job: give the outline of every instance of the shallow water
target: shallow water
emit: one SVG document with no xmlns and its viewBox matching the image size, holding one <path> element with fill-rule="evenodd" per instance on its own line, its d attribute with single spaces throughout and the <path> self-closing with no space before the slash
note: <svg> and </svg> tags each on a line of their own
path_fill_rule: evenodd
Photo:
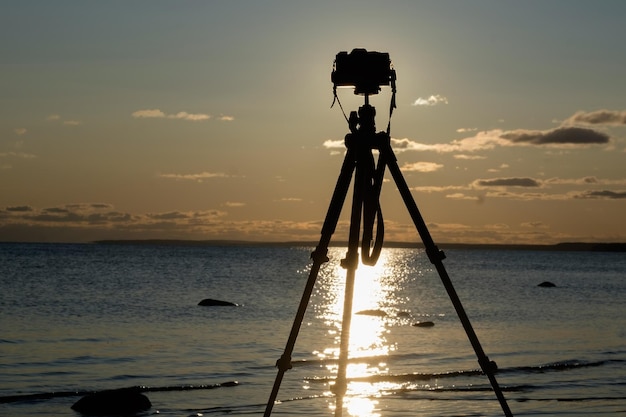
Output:
<svg viewBox="0 0 626 417">
<path fill-rule="evenodd" d="M 0 244 L 0 415 L 78 415 L 69 408 L 84 392 L 141 385 L 154 406 L 142 415 L 186 416 L 262 414 L 277 373 L 274 364 L 283 351 L 308 274 L 310 248 L 138 246 L 39 244 Z M 626 411 L 626 315 L 623 307 L 626 293 L 626 255 L 618 253 L 450 250 L 444 263 L 487 355 L 498 363 L 497 379 L 515 416 L 556 416 L 623 415 Z M 376 267 L 358 267 L 353 311 L 382 310 L 386 316 L 353 314 L 345 416 L 495 416 L 503 414 L 486 377 L 479 372 L 476 357 L 436 272 L 422 252 L 410 249 L 385 249 Z M 336 374 L 345 274 L 338 264 L 345 249 L 331 249 L 331 261 L 321 270 L 293 355 L 294 368 L 285 374 L 273 415 L 331 416 L 336 402 L 329 389 Z M 234 301 L 240 307 L 201 307 L 196 305 L 203 297 Z M 208 385 L 237 381 L 239 385 L 206 389 Z M 413 327 L 416 321 L 433 321 L 434 327 Z M 536 287 L 542 281 L 554 281 L 556 288 Z"/>
</svg>

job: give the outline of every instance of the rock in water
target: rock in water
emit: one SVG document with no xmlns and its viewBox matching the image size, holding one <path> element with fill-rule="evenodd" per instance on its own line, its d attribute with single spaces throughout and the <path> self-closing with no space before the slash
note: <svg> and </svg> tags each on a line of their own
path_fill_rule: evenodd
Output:
<svg viewBox="0 0 626 417">
<path fill-rule="evenodd" d="M 355 313 L 355 314 L 362 315 L 367 315 L 372 316 L 383 317 L 387 316 L 387 313 L 381 310 L 377 309 L 370 309 L 366 310 L 362 310 Z"/>
<path fill-rule="evenodd" d="M 150 409 L 152 405 L 149 399 L 137 388 L 122 388 L 124 389 L 107 390 L 94 393 L 85 396 L 72 405 L 72 409 L 84 414 L 91 415 L 124 414 L 133 413 Z"/>
<path fill-rule="evenodd" d="M 553 283 L 548 281 L 545 281 L 539 284 L 538 283 L 538 287 L 551 288 L 557 286 Z"/>
<path fill-rule="evenodd" d="M 412 326 L 417 327 L 432 327 L 434 326 L 434 322 L 430 321 L 424 321 L 422 322 L 417 322 L 412 325 Z"/>
<path fill-rule="evenodd" d="M 213 299 L 204 299 L 197 304 L 200 306 L 237 306 L 237 304 L 231 302 Z"/>
</svg>

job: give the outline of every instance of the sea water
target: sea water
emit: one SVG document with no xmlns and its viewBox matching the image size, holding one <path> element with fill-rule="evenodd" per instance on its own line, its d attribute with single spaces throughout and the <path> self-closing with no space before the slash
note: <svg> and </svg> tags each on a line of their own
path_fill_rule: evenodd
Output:
<svg viewBox="0 0 626 417">
<path fill-rule="evenodd" d="M 312 247 L 299 247 L 60 244 L 0 244 L 0 416 L 79 416 L 70 406 L 91 391 L 140 386 L 153 405 L 139 416 L 262 415 L 276 376 L 275 362 L 283 353 L 308 276 Z M 497 380 L 515 416 L 613 416 L 626 415 L 626 253 L 489 250 L 449 250 L 444 264 L 485 353 L 498 364 Z M 356 279 L 350 342 L 347 391 L 343 399 L 343 416 L 375 417 L 434 416 L 498 416 L 503 414 L 487 377 L 479 371 L 476 355 L 438 275 L 421 249 L 385 248 L 375 267 L 359 266 Z M 337 402 L 331 390 L 337 371 L 345 273 L 340 264 L 346 248 L 330 248 L 330 261 L 321 268 L 294 347 L 292 366 L 281 383 L 273 414 L 295 416 L 332 416 Z M 196 305 L 205 297 L 235 302 L 238 307 L 205 307 Z M 537 287 L 543 280 L 555 283 L 555 288 Z M 430 327 L 413 326 L 425 320 L 435 324 Z"/>
</svg>

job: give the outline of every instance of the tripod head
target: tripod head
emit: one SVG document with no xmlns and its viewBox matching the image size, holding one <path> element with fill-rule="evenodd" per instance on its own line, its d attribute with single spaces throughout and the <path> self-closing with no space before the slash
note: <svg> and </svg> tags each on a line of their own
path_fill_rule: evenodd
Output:
<svg viewBox="0 0 626 417">
<path fill-rule="evenodd" d="M 374 134 L 376 129 L 375 126 L 375 119 L 376 111 L 374 107 L 369 105 L 370 104 L 365 104 L 359 108 L 358 112 L 356 111 L 352 111 L 348 120 L 348 123 L 350 131 L 352 134 L 359 132 L 366 134 Z"/>
</svg>

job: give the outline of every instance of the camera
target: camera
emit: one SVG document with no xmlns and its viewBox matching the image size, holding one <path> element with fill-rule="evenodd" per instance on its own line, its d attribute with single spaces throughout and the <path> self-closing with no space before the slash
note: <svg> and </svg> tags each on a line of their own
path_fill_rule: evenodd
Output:
<svg viewBox="0 0 626 417">
<path fill-rule="evenodd" d="M 346 86 L 355 88 L 354 94 L 376 94 L 380 91 L 380 87 L 390 85 L 395 79 L 395 72 L 392 67 L 390 58 L 388 53 L 369 51 L 365 49 L 357 48 L 348 53 L 344 51 L 337 53 L 331 77 L 331 79 L 335 87 L 339 87 Z"/>
</svg>

